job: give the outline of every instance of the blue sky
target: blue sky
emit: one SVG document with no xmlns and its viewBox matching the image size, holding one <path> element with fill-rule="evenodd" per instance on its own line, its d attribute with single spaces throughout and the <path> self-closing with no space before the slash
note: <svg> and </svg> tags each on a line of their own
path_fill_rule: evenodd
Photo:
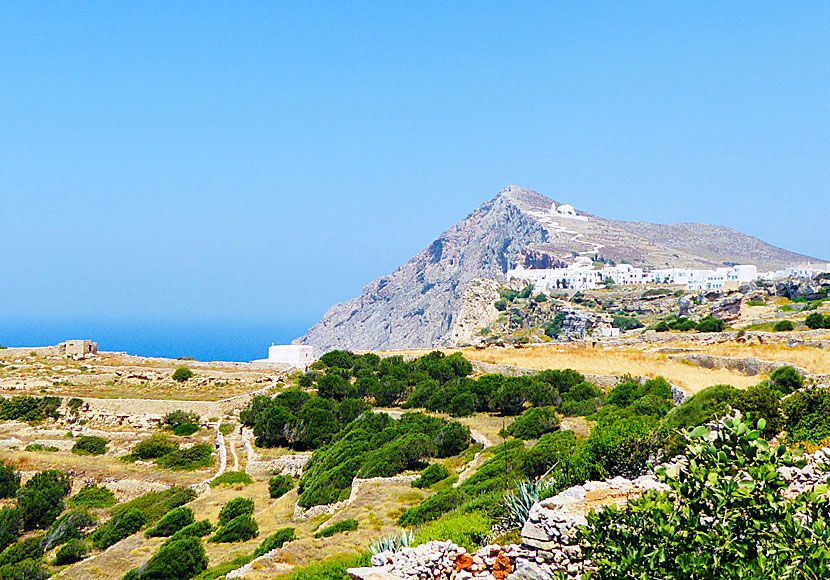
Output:
<svg viewBox="0 0 830 580">
<path fill-rule="evenodd" d="M 396 268 L 444 230 L 508 184 L 519 184 L 603 217 L 661 222 L 702 221 L 733 227 L 794 251 L 830 258 L 826 228 L 830 171 L 830 3 L 638 3 L 634 8 L 621 3 L 361 2 L 90 2 L 5 2 L 0 18 L 0 319 L 147 320 L 257 320 L 299 328 L 316 321 L 332 303 L 356 296 L 365 283 Z"/>
</svg>

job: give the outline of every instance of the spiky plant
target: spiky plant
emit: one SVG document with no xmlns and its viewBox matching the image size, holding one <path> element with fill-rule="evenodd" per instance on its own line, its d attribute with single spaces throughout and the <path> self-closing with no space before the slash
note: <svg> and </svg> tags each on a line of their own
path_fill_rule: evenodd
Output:
<svg viewBox="0 0 830 580">
<path fill-rule="evenodd" d="M 414 540 L 414 531 L 401 530 L 400 535 L 396 534 L 390 534 L 377 540 L 371 547 L 372 554 L 377 554 L 386 551 L 396 552 L 405 547 L 408 547 Z"/>
<path fill-rule="evenodd" d="M 538 502 L 540 497 L 543 492 L 553 485 L 553 481 L 545 476 L 533 481 L 526 478 L 523 482 L 517 483 L 515 492 L 509 492 L 505 494 L 504 501 L 506 510 L 504 519 L 509 528 L 522 527 L 528 519 L 530 510 L 533 505 Z"/>
</svg>

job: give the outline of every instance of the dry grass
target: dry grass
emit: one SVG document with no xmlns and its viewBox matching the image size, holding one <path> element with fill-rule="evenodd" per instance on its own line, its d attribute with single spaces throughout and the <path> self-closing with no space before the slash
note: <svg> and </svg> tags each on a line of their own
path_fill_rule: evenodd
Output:
<svg viewBox="0 0 830 580">
<path fill-rule="evenodd" d="M 830 351 L 808 346 L 801 346 L 789 347 L 784 344 L 745 344 L 727 343 L 709 345 L 699 348 L 708 355 L 739 358 L 754 357 L 763 360 L 770 360 L 783 361 L 805 369 L 811 373 L 821 374 L 830 372 Z"/>
<path fill-rule="evenodd" d="M 664 354 L 648 352 L 632 348 L 591 347 L 586 345 L 568 344 L 519 349 L 507 348 L 492 348 L 484 350 L 464 349 L 464 355 L 469 359 L 494 364 L 504 364 L 536 369 L 572 368 L 584 374 L 603 375 L 615 375 L 628 374 L 653 378 L 661 375 L 691 393 L 716 384 L 730 384 L 738 388 L 745 388 L 758 382 L 758 377 L 750 377 L 723 369 L 707 369 L 671 360 Z"/>
</svg>

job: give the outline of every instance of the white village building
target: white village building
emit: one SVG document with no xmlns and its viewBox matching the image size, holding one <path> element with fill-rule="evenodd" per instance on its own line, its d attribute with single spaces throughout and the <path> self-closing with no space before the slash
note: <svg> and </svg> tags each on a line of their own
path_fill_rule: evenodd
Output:
<svg viewBox="0 0 830 580">
<path fill-rule="evenodd" d="M 261 359 L 252 361 L 258 363 L 288 365 L 301 369 L 303 369 L 314 362 L 313 347 L 305 345 L 277 345 L 273 344 L 269 348 L 269 355 L 267 359 Z"/>
</svg>

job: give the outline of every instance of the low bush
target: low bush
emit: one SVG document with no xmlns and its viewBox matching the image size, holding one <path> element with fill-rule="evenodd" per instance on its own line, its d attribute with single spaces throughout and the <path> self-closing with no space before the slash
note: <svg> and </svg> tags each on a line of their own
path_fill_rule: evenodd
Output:
<svg viewBox="0 0 830 580">
<path fill-rule="evenodd" d="M 225 525 L 233 519 L 242 515 L 251 515 L 254 510 L 254 503 L 252 499 L 240 497 L 237 497 L 225 504 L 219 514 L 219 521 L 220 525 Z"/>
<path fill-rule="evenodd" d="M 251 484 L 253 481 L 249 475 L 243 471 L 228 471 L 213 479 L 210 484 L 210 487 L 217 487 L 220 485 L 235 485 L 239 484 L 246 485 Z"/>
<path fill-rule="evenodd" d="M 0 461 L 0 498 L 9 498 L 14 497 L 20 487 L 21 475 L 12 466 Z"/>
<path fill-rule="evenodd" d="M 146 564 L 130 577 L 135 580 L 189 580 L 207 569 L 208 565 L 208 559 L 203 546 L 199 538 L 187 537 L 163 545 L 155 555 L 148 560 Z"/>
<path fill-rule="evenodd" d="M 0 580 L 46 580 L 50 575 L 50 571 L 43 566 L 40 560 L 32 559 L 26 559 L 14 564 L 9 564 L 0 566 Z"/>
<path fill-rule="evenodd" d="M 182 529 L 194 523 L 195 519 L 192 509 L 186 506 L 180 506 L 165 514 L 156 524 L 153 528 L 148 529 L 145 533 L 147 537 L 167 537 L 171 536 Z"/>
<path fill-rule="evenodd" d="M 16 420 L 31 423 L 37 423 L 47 418 L 58 418 L 58 411 L 61 401 L 59 397 L 35 397 L 23 395 L 0 400 L 0 420 Z"/>
<path fill-rule="evenodd" d="M 614 315 L 612 318 L 612 327 L 617 328 L 624 332 L 630 330 L 638 329 L 644 326 L 640 321 L 635 318 L 619 315 Z"/>
<path fill-rule="evenodd" d="M 175 532 L 166 542 L 176 541 L 183 538 L 190 537 L 194 537 L 198 538 L 208 536 L 214 531 L 214 527 L 208 519 L 197 521 Z"/>
<path fill-rule="evenodd" d="M 294 488 L 295 483 L 291 477 L 284 475 L 277 475 L 269 478 L 269 494 L 272 499 L 276 499 L 282 496 Z"/>
<path fill-rule="evenodd" d="M 293 570 L 282 579 L 284 580 L 349 580 L 350 577 L 346 571 L 350 568 L 370 566 L 370 554 L 367 552 L 362 554 L 354 556 L 338 556 L 297 568 Z"/>
<path fill-rule="evenodd" d="M 180 448 L 157 459 L 156 464 L 161 467 L 173 470 L 193 470 L 211 466 L 213 462 L 212 454 L 214 449 L 213 445 L 206 443 L 199 443 L 187 448 Z"/>
<path fill-rule="evenodd" d="M 168 437 L 157 433 L 148 438 L 137 443 L 132 450 L 132 455 L 142 460 L 151 460 L 160 458 L 179 449 L 179 444 Z"/>
<path fill-rule="evenodd" d="M 723 332 L 726 326 L 724 321 L 715 317 L 709 315 L 697 322 L 696 329 L 698 332 L 711 333 L 716 333 Z"/>
<path fill-rule="evenodd" d="M 803 377 L 791 366 L 783 366 L 774 370 L 770 375 L 769 380 L 770 386 L 784 395 L 789 394 L 803 387 Z"/>
<path fill-rule="evenodd" d="M 185 366 L 181 366 L 176 369 L 172 375 L 172 379 L 178 382 L 185 382 L 191 378 L 192 378 L 194 374 L 192 370 Z"/>
<path fill-rule="evenodd" d="M 48 446 L 38 443 L 29 444 L 25 447 L 25 451 L 32 452 L 55 452 L 59 451 L 59 448 L 54 446 Z"/>
<path fill-rule="evenodd" d="M 336 534 L 348 531 L 353 531 L 358 529 L 358 521 L 355 519 L 346 519 L 327 526 L 320 531 L 314 534 L 314 538 L 323 538 L 332 536 Z"/>
<path fill-rule="evenodd" d="M 67 543 L 56 553 L 54 565 L 58 566 L 69 565 L 83 560 L 87 556 L 88 548 L 86 541 L 79 539 L 73 539 Z"/>
<path fill-rule="evenodd" d="M 81 436 L 76 441 L 71 451 L 75 454 L 80 455 L 102 455 L 106 453 L 108 449 L 108 442 L 105 438 L 97 436 Z"/>
<path fill-rule="evenodd" d="M 163 417 L 162 422 L 163 426 L 173 431 L 173 433 L 179 436 L 187 436 L 191 435 L 199 430 L 199 417 L 195 413 L 178 410 L 169 413 Z"/>
<path fill-rule="evenodd" d="M 463 495 L 456 489 L 443 490 L 428 498 L 420 504 L 409 509 L 400 516 L 397 521 L 400 526 L 409 528 L 419 526 L 427 522 L 435 520 L 452 510 L 458 507 L 463 501 Z"/>
<path fill-rule="evenodd" d="M 144 515 L 148 524 L 153 524 L 168 512 L 193 500 L 197 496 L 194 489 L 180 487 L 172 487 L 168 489 L 146 493 L 137 498 L 114 507 L 110 511 L 113 518 L 128 511 L 137 510 Z"/>
<path fill-rule="evenodd" d="M 281 548 L 285 543 L 296 540 L 295 529 L 291 527 L 286 527 L 278 530 L 266 538 L 254 552 L 254 557 L 259 557 L 275 549 Z"/>
<path fill-rule="evenodd" d="M 418 545 L 435 540 L 444 541 L 449 540 L 465 548 L 471 553 L 485 543 L 487 536 L 491 533 L 492 521 L 480 513 L 461 513 L 457 512 L 427 524 L 415 532 L 414 545 Z"/>
<path fill-rule="evenodd" d="M 43 540 L 45 550 L 49 550 L 72 539 L 82 538 L 82 530 L 91 526 L 96 523 L 97 519 L 84 510 L 78 509 L 63 513 L 50 527 L 45 534 Z"/>
<path fill-rule="evenodd" d="M 805 320 L 806 326 L 811 329 L 817 329 L 830 328 L 830 315 L 823 315 L 819 313 L 815 312 L 807 316 Z"/>
<path fill-rule="evenodd" d="M 792 322 L 788 320 L 783 320 L 776 322 L 773 326 L 772 330 L 776 332 L 783 332 L 790 331 L 794 330 L 794 326 Z"/>
<path fill-rule="evenodd" d="M 450 476 L 451 472 L 443 465 L 439 463 L 433 463 L 426 468 L 421 472 L 419 477 L 412 482 L 412 486 L 418 488 L 427 488 L 438 482 L 443 480 Z"/>
<path fill-rule="evenodd" d="M 520 439 L 528 440 L 533 439 L 537 439 L 546 433 L 552 432 L 559 429 L 559 420 L 554 407 L 535 407 L 525 411 L 512 423 L 506 428 L 506 433 Z"/>
<path fill-rule="evenodd" d="M 4 550 L 8 546 L 16 542 L 20 535 L 22 527 L 22 518 L 19 509 L 7 506 L 0 509 L 0 551 Z"/>
<path fill-rule="evenodd" d="M 18 563 L 28 559 L 37 560 L 43 557 L 44 553 L 43 540 L 43 536 L 33 536 L 11 545 L 4 549 L 0 554 L 0 567 L 4 567 L 9 565 Z"/>
<path fill-rule="evenodd" d="M 816 387 L 797 392 L 786 398 L 783 402 L 783 411 L 786 418 L 787 439 L 792 442 L 803 442 L 818 443 L 830 436 L 830 388 Z"/>
<path fill-rule="evenodd" d="M 71 479 L 68 474 L 54 470 L 47 470 L 37 474 L 25 483 L 18 493 L 18 504 L 23 521 L 24 530 L 48 527 L 54 522 L 64 509 L 64 499 L 68 494 L 71 488 Z"/>
<path fill-rule="evenodd" d="M 91 536 L 93 544 L 97 549 L 103 550 L 128 537 L 139 531 L 147 522 L 147 518 L 144 513 L 136 509 L 120 512 L 111 519 L 95 531 Z"/>
<path fill-rule="evenodd" d="M 259 532 L 257 522 L 249 515 L 239 515 L 221 526 L 209 540 L 214 543 L 231 543 L 247 541 L 256 537 Z"/>
<path fill-rule="evenodd" d="M 97 508 L 103 508 L 115 505 L 116 501 L 114 493 L 109 489 L 95 485 L 88 485 L 79 490 L 75 495 L 68 498 L 67 503 L 69 507 L 90 509 Z"/>
</svg>

